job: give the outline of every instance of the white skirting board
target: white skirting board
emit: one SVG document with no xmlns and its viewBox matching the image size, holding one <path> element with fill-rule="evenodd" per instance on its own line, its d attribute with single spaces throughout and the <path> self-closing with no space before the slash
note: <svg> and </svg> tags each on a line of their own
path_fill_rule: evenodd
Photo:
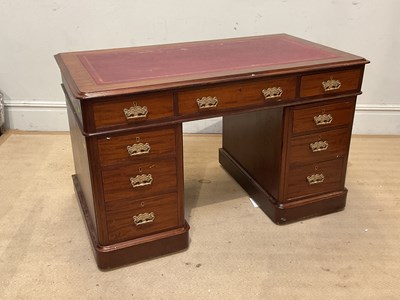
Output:
<svg viewBox="0 0 400 300">
<path fill-rule="evenodd" d="M 353 134 L 367 134 L 371 135 L 375 134 L 382 135 L 400 135 L 400 105 L 387 104 L 383 105 L 374 104 L 364 105 L 361 104 L 356 106 L 355 118 L 353 128 Z"/>
<path fill-rule="evenodd" d="M 34 131 L 68 131 L 69 129 L 66 106 L 64 102 L 34 101 L 27 101 L 5 100 L 5 116 L 6 122 L 5 127 L 11 129 Z"/>
<path fill-rule="evenodd" d="M 69 129 L 65 104 L 61 102 L 37 101 L 14 101 L 7 100 L 5 103 L 6 128 L 22 130 L 41 131 L 68 131 Z M 358 104 L 356 110 L 353 132 L 355 134 L 400 135 L 400 105 L 378 104 Z M 221 118 L 211 118 L 202 120 L 184 123 L 183 128 L 185 133 L 222 133 L 222 123 Z"/>
</svg>

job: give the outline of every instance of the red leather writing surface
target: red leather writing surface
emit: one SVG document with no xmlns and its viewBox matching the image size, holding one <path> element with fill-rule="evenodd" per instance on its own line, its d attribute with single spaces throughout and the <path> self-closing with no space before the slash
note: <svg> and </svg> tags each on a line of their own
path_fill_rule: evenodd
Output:
<svg viewBox="0 0 400 300">
<path fill-rule="evenodd" d="M 172 77 L 230 70 L 236 70 L 281 64 L 287 64 L 313 60 L 325 59 L 337 57 L 334 53 L 326 51 L 309 44 L 305 44 L 280 36 L 264 36 L 245 40 L 236 40 L 214 41 L 175 46 L 171 45 L 143 48 L 133 48 L 125 51 L 92 53 L 79 55 L 80 60 L 91 75 L 97 84 L 104 84 L 130 82 L 163 77 Z"/>
</svg>

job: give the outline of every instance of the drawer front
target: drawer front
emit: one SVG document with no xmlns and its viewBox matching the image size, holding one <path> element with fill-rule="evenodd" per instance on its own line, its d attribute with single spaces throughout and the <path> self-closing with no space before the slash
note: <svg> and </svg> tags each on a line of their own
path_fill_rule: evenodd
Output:
<svg viewBox="0 0 400 300">
<path fill-rule="evenodd" d="M 347 155 L 350 138 L 350 128 L 342 128 L 340 129 L 332 130 L 303 136 L 299 136 L 291 139 L 289 143 L 288 154 L 288 160 L 290 164 L 295 163 L 308 163 L 316 161 L 321 161 L 338 158 Z"/>
<path fill-rule="evenodd" d="M 188 115 L 200 113 L 213 112 L 227 109 L 243 107 L 251 105 L 261 105 L 273 101 L 287 100 L 294 99 L 296 86 L 296 78 L 291 77 L 282 79 L 266 80 L 257 80 L 237 83 L 215 87 L 183 91 L 178 93 L 179 103 L 179 113 L 182 115 Z"/>
<path fill-rule="evenodd" d="M 304 165 L 291 165 L 287 174 L 286 181 L 285 199 L 289 201 L 294 198 L 312 195 L 312 194 L 325 193 L 342 190 L 344 188 L 343 167 L 344 159 L 342 158 L 323 162 Z"/>
<path fill-rule="evenodd" d="M 112 168 L 102 171 L 103 180 L 104 196 L 106 202 L 124 199 L 139 199 L 168 192 L 175 191 L 177 186 L 177 173 L 175 160 L 161 160 L 159 161 L 146 163 L 130 164 L 125 166 Z"/>
<path fill-rule="evenodd" d="M 361 69 L 353 69 L 344 71 L 328 72 L 311 75 L 302 76 L 301 80 L 300 97 L 305 97 L 320 96 L 329 95 L 335 93 L 341 93 L 355 91 L 360 91 L 361 77 L 362 74 Z"/>
<path fill-rule="evenodd" d="M 293 126 L 292 130 L 294 134 L 304 133 L 305 132 L 323 129 L 336 127 L 337 126 L 350 125 L 352 124 L 355 106 L 355 101 L 353 100 L 343 101 L 343 102 L 324 105 L 316 106 L 305 108 L 300 107 L 293 109 Z"/>
<path fill-rule="evenodd" d="M 132 161 L 133 162 L 138 162 L 143 159 L 151 159 L 158 158 L 160 155 L 175 154 L 175 130 L 171 128 L 169 129 L 151 131 L 122 135 L 104 137 L 98 138 L 98 146 L 101 165 L 107 165 Z"/>
<path fill-rule="evenodd" d="M 134 124 L 139 122 L 143 122 L 170 117 L 174 115 L 173 104 L 173 98 L 172 93 L 154 93 L 145 95 L 125 97 L 107 101 L 97 102 L 93 104 L 94 124 L 96 128 L 100 128 Z"/>
<path fill-rule="evenodd" d="M 110 202 L 106 204 L 106 216 L 109 242 L 118 242 L 170 229 L 178 226 L 179 219 L 178 216 L 178 202 L 176 193 L 172 193 L 150 198 L 148 198 L 137 201 L 133 200 L 127 200 Z"/>
</svg>

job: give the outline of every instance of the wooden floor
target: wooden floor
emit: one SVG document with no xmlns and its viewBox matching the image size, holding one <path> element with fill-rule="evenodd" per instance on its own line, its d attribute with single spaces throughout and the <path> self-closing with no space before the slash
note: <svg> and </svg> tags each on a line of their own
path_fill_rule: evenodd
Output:
<svg viewBox="0 0 400 300">
<path fill-rule="evenodd" d="M 221 144 L 221 135 L 186 135 L 184 141 L 186 218 L 191 226 L 189 250 L 103 273 L 97 269 L 73 189 L 70 175 L 74 173 L 69 134 L 11 132 L 0 137 L 0 299 L 114 299 L 118 298 L 135 299 L 400 299 L 400 259 L 400 137 L 377 137 L 355 136 L 352 141 L 346 185 L 349 190 L 347 206 L 345 211 L 283 226 L 274 225 L 259 209 L 254 207 L 245 193 L 218 164 L 218 149 Z"/>
</svg>

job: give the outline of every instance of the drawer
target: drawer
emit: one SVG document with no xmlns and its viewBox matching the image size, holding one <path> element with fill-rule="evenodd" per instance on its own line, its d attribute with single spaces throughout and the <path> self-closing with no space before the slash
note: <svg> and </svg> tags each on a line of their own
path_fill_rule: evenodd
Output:
<svg viewBox="0 0 400 300">
<path fill-rule="evenodd" d="M 316 161 L 321 161 L 333 159 L 347 155 L 351 132 L 349 128 L 340 128 L 342 129 L 331 130 L 314 134 L 300 136 L 292 138 L 289 143 L 288 157 L 288 161 L 290 164 L 295 163 L 308 163 Z"/>
<path fill-rule="evenodd" d="M 173 98 L 172 93 L 151 93 L 153 94 L 140 95 L 136 95 L 125 97 L 115 98 L 112 100 L 97 102 L 93 103 L 94 124 L 96 128 L 100 128 L 134 124 L 138 122 L 143 122 L 170 117 L 174 115 L 173 104 Z"/>
<path fill-rule="evenodd" d="M 344 177 L 343 170 L 344 158 L 341 158 L 333 160 L 317 163 L 302 165 L 290 165 L 286 178 L 285 200 L 289 201 L 294 198 L 312 195 L 312 194 L 325 193 L 342 190 L 344 187 Z"/>
<path fill-rule="evenodd" d="M 138 201 L 132 200 L 127 200 L 110 202 L 106 204 L 106 215 L 109 242 L 118 242 L 174 228 L 179 226 L 178 207 L 177 193 L 172 193 L 150 198 L 142 199 Z"/>
<path fill-rule="evenodd" d="M 293 109 L 293 126 L 292 130 L 294 134 L 304 133 L 305 132 L 336 127 L 346 125 L 352 125 L 355 106 L 355 101 L 348 98 L 346 102 L 345 99 L 343 102 L 324 105 L 321 105 L 309 107 L 299 106 Z"/>
<path fill-rule="evenodd" d="M 167 129 L 142 132 L 137 133 L 104 137 L 98 138 L 98 146 L 101 165 L 105 166 L 116 163 L 122 163 L 132 161 L 132 162 L 136 161 L 137 162 L 143 159 L 153 159 L 158 158 L 160 155 L 175 154 L 175 130 L 171 128 Z"/>
<path fill-rule="evenodd" d="M 301 81 L 300 93 L 300 97 L 308 97 L 329 95 L 334 93 L 355 92 L 360 90 L 362 72 L 361 69 L 352 69 L 352 70 L 318 73 L 318 74 L 302 76 Z"/>
<path fill-rule="evenodd" d="M 261 105 L 271 101 L 290 100 L 295 98 L 296 81 L 295 77 L 268 80 L 255 80 L 221 85 L 217 87 L 212 87 L 183 91 L 178 93 L 179 103 L 179 112 L 181 115 L 211 112 L 215 112 L 220 110 L 236 108 L 252 105 Z"/>
<path fill-rule="evenodd" d="M 177 170 L 175 160 L 161 160 L 159 161 L 134 164 L 129 164 L 125 166 L 109 168 L 102 171 L 103 180 L 104 196 L 105 201 L 113 201 L 123 199 L 139 199 L 144 197 L 148 197 L 173 191 L 175 191 L 177 186 Z"/>
</svg>

